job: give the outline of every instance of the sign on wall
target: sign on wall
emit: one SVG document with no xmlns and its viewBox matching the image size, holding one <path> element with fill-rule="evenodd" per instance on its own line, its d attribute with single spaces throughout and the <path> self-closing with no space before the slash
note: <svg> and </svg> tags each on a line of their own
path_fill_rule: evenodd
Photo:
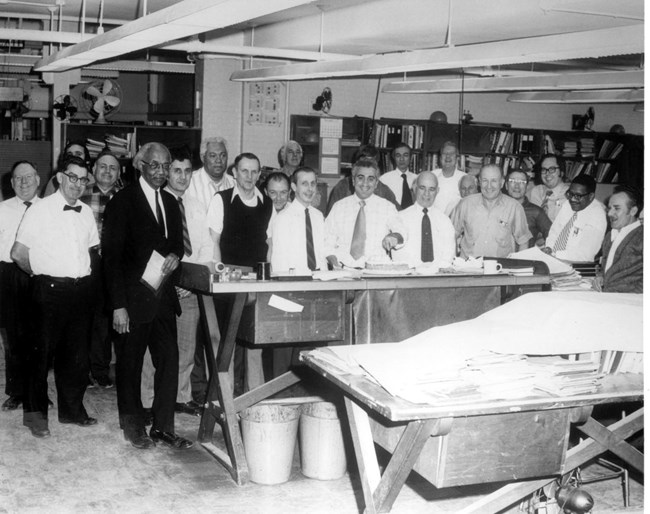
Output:
<svg viewBox="0 0 650 514">
<path fill-rule="evenodd" d="M 284 90 L 284 85 L 280 82 L 260 82 L 260 83 L 250 83 L 247 120 L 250 125 L 259 125 L 278 126 L 282 124 L 282 113 L 283 99 L 285 95 Z"/>
</svg>

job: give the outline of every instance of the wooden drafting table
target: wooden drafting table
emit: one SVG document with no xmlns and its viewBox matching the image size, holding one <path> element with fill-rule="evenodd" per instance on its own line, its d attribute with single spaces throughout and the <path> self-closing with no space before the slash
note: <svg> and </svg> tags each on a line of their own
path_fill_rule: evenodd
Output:
<svg viewBox="0 0 650 514">
<path fill-rule="evenodd" d="M 535 263 L 535 274 L 528 276 L 500 275 L 387 277 L 325 281 L 313 280 L 287 281 L 265 281 L 247 280 L 215 283 L 211 291 L 211 277 L 207 266 L 183 263 L 179 286 L 197 292 L 203 332 L 210 343 L 204 345 L 210 376 L 205 409 L 201 420 L 198 439 L 207 450 L 229 470 L 236 483 L 243 484 L 248 481 L 248 469 L 238 419 L 238 413 L 298 382 L 298 376 L 290 371 L 242 395 L 234 397 L 232 380 L 229 371 L 233 362 L 236 339 L 243 335 L 250 336 L 249 341 L 257 345 L 283 343 L 300 346 L 326 342 L 342 344 L 353 342 L 346 332 L 349 312 L 346 308 L 357 293 L 378 290 L 413 290 L 434 289 L 438 292 L 453 291 L 458 294 L 479 289 L 504 292 L 506 287 L 527 287 L 548 288 L 550 281 L 547 267 L 542 263 Z M 272 293 L 306 305 L 302 314 L 286 313 L 268 306 L 268 300 Z M 219 295 L 232 295 L 228 318 L 222 322 L 221 338 L 213 301 Z M 219 448 L 212 442 L 215 422 L 221 423 L 226 449 Z M 428 329 L 436 324 L 436 312 L 427 312 L 426 318 L 430 318 Z M 479 305 L 480 313 L 495 306 Z M 533 265 L 532 261 L 517 261 L 523 265 Z"/>
<path fill-rule="evenodd" d="M 609 403 L 642 401 L 643 397 L 643 375 L 623 374 L 605 376 L 602 389 L 596 394 L 561 397 L 542 396 L 523 399 L 435 405 L 414 404 L 393 396 L 375 382 L 362 375 L 345 374 L 318 357 L 319 351 L 301 352 L 301 360 L 337 387 L 344 396 L 347 414 L 362 486 L 366 512 L 389 512 L 411 470 L 415 470 L 437 487 L 517 480 L 465 508 L 463 512 L 490 513 L 505 509 L 550 482 L 555 478 L 538 478 L 567 473 L 608 449 L 643 473 L 643 455 L 624 440 L 643 429 L 643 406 L 610 427 L 604 427 L 590 416 L 594 405 Z M 570 423 L 575 423 L 588 439 L 567 450 Z M 391 458 L 381 476 L 374 442 L 390 452 Z"/>
</svg>

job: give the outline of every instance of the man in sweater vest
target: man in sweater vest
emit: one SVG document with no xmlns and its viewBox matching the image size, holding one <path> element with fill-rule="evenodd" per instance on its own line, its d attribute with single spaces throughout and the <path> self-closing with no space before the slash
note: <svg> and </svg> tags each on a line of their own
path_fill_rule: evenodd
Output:
<svg viewBox="0 0 650 514">
<path fill-rule="evenodd" d="M 235 180 L 234 188 L 219 192 L 212 200 L 208 209 L 208 225 L 215 244 L 215 261 L 227 264 L 255 267 L 257 263 L 265 261 L 267 254 L 267 230 L 273 208 L 272 201 L 261 193 L 256 184 L 260 174 L 260 162 L 257 156 L 251 153 L 242 153 L 235 159 L 233 173 Z M 246 349 L 246 388 L 250 390 L 264 382 L 261 357 L 261 350 L 252 350 Z"/>
</svg>

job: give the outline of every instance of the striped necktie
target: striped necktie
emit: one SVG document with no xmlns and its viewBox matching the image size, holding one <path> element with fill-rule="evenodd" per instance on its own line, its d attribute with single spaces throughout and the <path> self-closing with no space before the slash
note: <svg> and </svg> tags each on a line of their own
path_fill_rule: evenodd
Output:
<svg viewBox="0 0 650 514">
<path fill-rule="evenodd" d="M 316 269 L 316 262 L 314 246 L 312 227 L 310 216 L 308 208 L 305 208 L 305 215 L 306 237 L 306 246 L 308 267 L 312 271 Z"/>
<path fill-rule="evenodd" d="M 406 173 L 402 173 L 401 177 L 403 181 L 402 184 L 402 196 L 400 206 L 402 210 L 410 207 L 413 203 L 411 191 L 409 187 Z"/>
<path fill-rule="evenodd" d="M 558 237 L 553 247 L 553 251 L 556 252 L 565 250 L 569 239 L 570 232 L 578 216 L 578 212 L 575 212 L 563 228 Z"/>
<path fill-rule="evenodd" d="M 350 249 L 351 256 L 356 260 L 365 255 L 366 226 L 365 201 L 361 199 L 360 206 L 355 223 Z"/>
<path fill-rule="evenodd" d="M 178 197 L 178 204 L 181 212 L 182 220 L 182 229 L 184 249 L 184 255 L 189 257 L 192 253 L 192 249 L 187 223 L 184 205 L 181 197 Z"/>
</svg>

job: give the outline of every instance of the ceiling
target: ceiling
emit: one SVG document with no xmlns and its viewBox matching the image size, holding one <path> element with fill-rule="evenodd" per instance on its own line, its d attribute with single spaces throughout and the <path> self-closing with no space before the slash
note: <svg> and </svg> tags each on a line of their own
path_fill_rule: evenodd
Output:
<svg viewBox="0 0 650 514">
<path fill-rule="evenodd" d="M 610 90 L 609 101 L 639 101 L 643 99 L 644 24 L 644 0 L 407 0 L 0 0 L 0 65 L 0 76 L 38 76 L 42 73 L 81 68 L 87 73 L 107 69 L 149 72 L 192 73 L 195 59 L 210 55 L 222 55 L 243 59 L 242 71 L 233 75 L 232 80 L 300 80 L 322 77 L 381 76 L 395 79 L 382 82 L 386 92 L 443 92 L 463 90 L 488 91 L 539 91 Z"/>
</svg>

